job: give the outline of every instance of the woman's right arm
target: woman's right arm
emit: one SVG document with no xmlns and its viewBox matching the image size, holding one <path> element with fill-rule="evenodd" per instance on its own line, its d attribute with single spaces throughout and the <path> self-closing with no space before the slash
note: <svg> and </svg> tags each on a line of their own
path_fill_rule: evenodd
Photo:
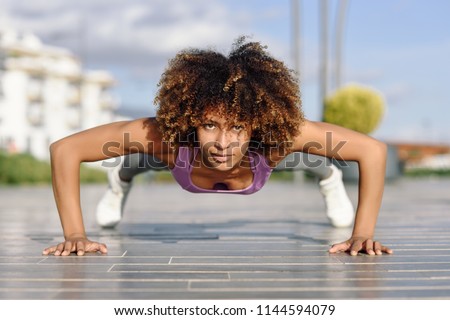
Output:
<svg viewBox="0 0 450 320">
<path fill-rule="evenodd" d="M 61 139 L 51 144 L 50 151 L 53 191 L 57 208 L 64 234 L 65 241 L 57 245 L 45 249 L 42 254 L 68 255 L 72 252 L 82 255 L 86 252 L 94 252 L 99 251 L 105 254 L 107 250 L 104 244 L 93 242 L 87 239 L 83 222 L 80 200 L 80 163 L 98 161 L 131 153 L 141 152 L 146 153 L 157 152 L 154 147 L 162 144 L 153 118 L 143 118 L 138 120 L 116 122 L 88 129 Z"/>
</svg>

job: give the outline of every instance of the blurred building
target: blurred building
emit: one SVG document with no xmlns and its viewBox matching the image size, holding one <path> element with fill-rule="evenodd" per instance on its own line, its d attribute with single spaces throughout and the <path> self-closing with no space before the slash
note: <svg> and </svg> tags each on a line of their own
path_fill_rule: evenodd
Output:
<svg viewBox="0 0 450 320">
<path fill-rule="evenodd" d="M 450 145 L 446 145 L 412 143 L 396 143 L 399 158 L 405 165 L 406 169 L 422 168 L 423 169 L 450 169 Z"/>
<path fill-rule="evenodd" d="M 84 71 L 80 62 L 70 51 L 60 48 L 45 45 L 35 36 L 31 34 L 21 34 L 11 30 L 0 30 L 0 149 L 6 150 L 10 152 L 27 152 L 40 159 L 49 159 L 49 153 L 48 148 L 51 143 L 63 137 L 88 128 L 116 120 L 115 111 L 118 107 L 118 102 L 111 94 L 110 90 L 115 81 L 110 73 L 103 71 Z"/>
</svg>

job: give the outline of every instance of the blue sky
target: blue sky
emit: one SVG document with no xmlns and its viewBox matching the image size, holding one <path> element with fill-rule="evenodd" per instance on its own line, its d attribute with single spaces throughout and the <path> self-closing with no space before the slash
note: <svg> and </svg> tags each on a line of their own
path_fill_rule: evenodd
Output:
<svg viewBox="0 0 450 320">
<path fill-rule="evenodd" d="M 292 67 L 290 13 L 290 0 L 190 0 L 82 0 L 75 2 L 59 0 L 46 0 L 24 1 L 0 0 L 0 27 L 11 27 L 20 31 L 33 32 L 43 39 L 45 43 L 68 48 L 81 57 L 87 69 L 108 69 L 117 79 L 115 94 L 120 98 L 122 107 L 142 110 L 154 114 L 153 100 L 157 82 L 169 59 L 179 50 L 188 47 L 213 47 L 226 53 L 234 39 L 240 35 L 251 35 L 252 39 L 268 45 L 269 51 Z M 450 143 L 450 89 L 450 18 L 450 1 L 440 0 L 379 0 L 375 1 L 349 0 L 343 50 L 343 83 L 355 82 L 372 87 L 383 93 L 386 103 L 386 111 L 383 121 L 373 135 L 385 141 Z M 321 115 L 319 100 L 319 0 L 301 0 L 301 86 L 305 115 L 312 120 L 319 120 Z M 334 27 L 338 0 L 330 0 L 330 36 L 334 35 Z M 334 66 L 332 53 L 330 53 L 330 67 Z M 329 39 L 332 51 L 333 39 Z"/>
</svg>

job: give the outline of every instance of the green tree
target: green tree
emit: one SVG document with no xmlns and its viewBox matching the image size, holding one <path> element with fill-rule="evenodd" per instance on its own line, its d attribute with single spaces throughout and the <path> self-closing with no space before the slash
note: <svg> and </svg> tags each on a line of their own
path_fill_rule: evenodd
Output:
<svg viewBox="0 0 450 320">
<path fill-rule="evenodd" d="M 338 125 L 363 133 L 368 134 L 372 132 L 377 128 L 381 121 L 385 110 L 385 104 L 382 95 L 375 90 L 371 88 L 356 84 L 350 84 L 339 89 L 325 99 L 324 104 L 324 121 Z"/>
</svg>

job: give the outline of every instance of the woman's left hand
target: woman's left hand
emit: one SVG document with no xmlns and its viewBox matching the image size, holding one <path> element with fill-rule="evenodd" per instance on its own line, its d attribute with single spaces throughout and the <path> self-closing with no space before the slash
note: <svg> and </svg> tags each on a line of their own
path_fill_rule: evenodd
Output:
<svg viewBox="0 0 450 320">
<path fill-rule="evenodd" d="M 329 249 L 329 253 L 348 252 L 353 256 L 357 255 L 359 251 L 365 252 L 369 255 L 381 255 L 384 253 L 391 254 L 394 252 L 390 248 L 383 246 L 379 241 L 375 241 L 368 237 L 352 237 L 346 241 L 339 243 L 331 245 L 333 246 Z"/>
</svg>

